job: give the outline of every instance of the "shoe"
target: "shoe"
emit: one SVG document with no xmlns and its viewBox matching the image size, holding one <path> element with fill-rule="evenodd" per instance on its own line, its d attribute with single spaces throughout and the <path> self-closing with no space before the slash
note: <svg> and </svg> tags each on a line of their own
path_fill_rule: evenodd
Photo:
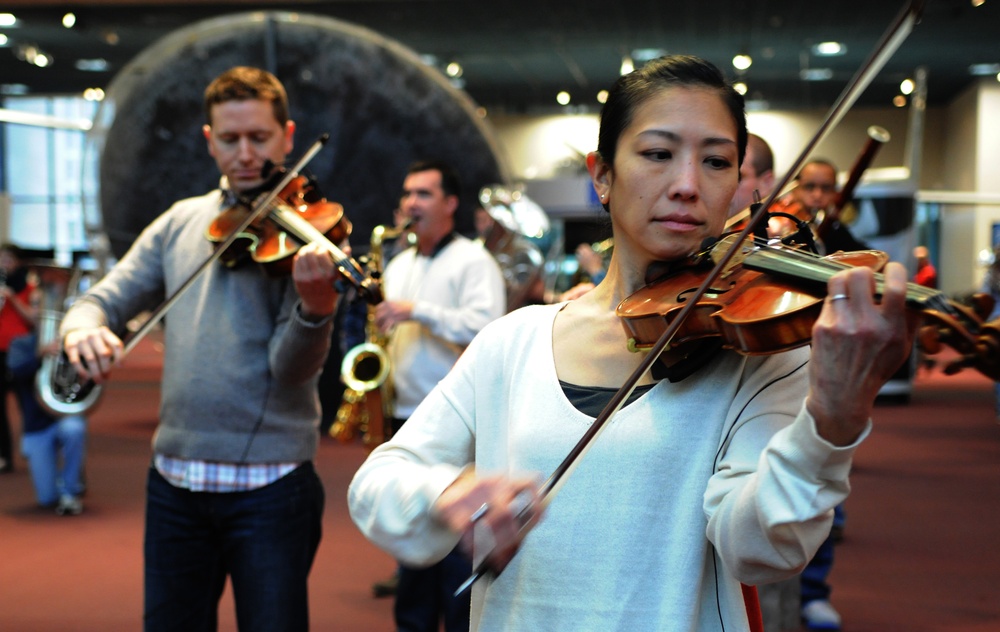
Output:
<svg viewBox="0 0 1000 632">
<path fill-rule="evenodd" d="M 832 606 L 829 601 L 820 599 L 808 602 L 801 608 L 801 617 L 803 622 L 808 630 L 837 631 L 841 630 L 841 618 L 839 614 Z"/>
<path fill-rule="evenodd" d="M 62 516 L 73 516 L 80 515 L 83 511 L 83 503 L 79 498 L 69 495 L 63 495 L 60 499 L 55 509 L 55 514 Z"/>
<path fill-rule="evenodd" d="M 399 580 L 398 571 L 388 578 L 374 583 L 372 587 L 373 597 L 378 598 L 393 596 L 396 594 Z"/>
</svg>

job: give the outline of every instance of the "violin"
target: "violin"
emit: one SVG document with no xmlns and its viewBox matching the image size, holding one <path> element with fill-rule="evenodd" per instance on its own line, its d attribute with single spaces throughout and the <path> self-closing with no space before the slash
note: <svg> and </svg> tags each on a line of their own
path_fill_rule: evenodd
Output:
<svg viewBox="0 0 1000 632">
<path fill-rule="evenodd" d="M 321 245 L 330 255 L 342 276 L 356 287 L 363 298 L 373 305 L 383 300 L 377 280 L 366 275 L 358 263 L 341 251 L 337 245 L 350 235 L 353 226 L 345 215 L 342 204 L 328 201 L 319 194 L 314 182 L 302 175 L 296 175 L 279 190 L 264 213 L 247 224 L 252 212 L 264 195 L 255 191 L 244 196 L 238 204 L 221 212 L 206 230 L 206 238 L 224 251 L 219 256 L 219 261 L 232 268 L 249 261 L 261 264 L 268 273 L 276 276 L 290 274 L 294 256 L 303 245 L 313 243 Z M 269 177 L 262 189 L 273 189 L 275 180 L 285 174 L 279 169 Z"/>
<path fill-rule="evenodd" d="M 693 295 L 722 250 L 737 246 L 737 252 L 693 308 L 659 359 L 667 367 L 684 376 L 683 363 L 692 362 L 702 365 L 706 342 L 747 355 L 763 355 L 781 352 L 808 344 L 823 303 L 829 278 L 846 267 L 865 266 L 879 272 L 888 260 L 887 253 L 871 250 L 840 252 L 822 257 L 791 247 L 758 246 L 751 239 L 734 245 L 735 234 L 714 244 L 623 300 L 616 310 L 629 339 L 630 350 L 650 349 Z M 985 323 L 992 308 L 992 299 L 981 294 L 971 307 L 954 303 L 939 291 L 909 282 L 906 295 L 908 308 L 918 311 L 927 323 L 918 331 L 917 343 L 926 354 L 938 353 L 945 344 L 955 349 L 961 355 L 944 369 L 950 375 L 969 365 L 994 380 L 1000 380 L 1000 321 Z M 876 297 L 882 292 L 882 277 L 876 274 Z"/>
</svg>

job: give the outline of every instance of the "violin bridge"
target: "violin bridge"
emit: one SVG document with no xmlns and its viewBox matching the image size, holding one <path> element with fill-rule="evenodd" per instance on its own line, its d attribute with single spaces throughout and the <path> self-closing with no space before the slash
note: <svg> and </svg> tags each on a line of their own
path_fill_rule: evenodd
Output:
<svg viewBox="0 0 1000 632">
<path fill-rule="evenodd" d="M 746 257 L 756 248 L 752 237 L 748 236 L 734 253 L 728 262 L 727 267 L 720 275 L 720 278 L 724 278 L 730 275 L 736 269 L 741 267 Z M 710 252 L 711 260 L 717 264 L 736 241 L 739 236 L 738 234 L 731 234 L 724 237 L 714 244 Z"/>
</svg>

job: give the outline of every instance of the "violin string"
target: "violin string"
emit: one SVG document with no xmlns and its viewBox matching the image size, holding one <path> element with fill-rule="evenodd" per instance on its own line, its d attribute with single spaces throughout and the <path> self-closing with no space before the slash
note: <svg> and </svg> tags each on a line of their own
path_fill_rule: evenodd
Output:
<svg viewBox="0 0 1000 632">
<path fill-rule="evenodd" d="M 837 272 L 854 267 L 849 263 L 833 260 L 811 252 L 793 248 L 781 249 L 771 247 L 766 240 L 755 238 L 754 243 L 760 247 L 753 255 L 762 261 L 766 261 L 767 265 L 761 264 L 766 270 L 824 283 Z M 940 291 L 913 283 L 907 283 L 907 298 L 920 304 L 957 317 L 962 316 Z M 876 294 L 881 296 L 884 286 L 884 274 L 875 273 Z"/>
</svg>

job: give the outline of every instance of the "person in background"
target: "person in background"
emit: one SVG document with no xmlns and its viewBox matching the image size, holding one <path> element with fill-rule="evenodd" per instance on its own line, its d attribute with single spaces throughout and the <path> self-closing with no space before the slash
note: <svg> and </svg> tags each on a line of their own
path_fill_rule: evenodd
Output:
<svg viewBox="0 0 1000 632">
<path fill-rule="evenodd" d="M 575 299 L 590 291 L 606 277 L 606 271 L 604 264 L 604 257 L 589 243 L 580 243 L 575 251 L 578 265 L 577 272 L 572 276 L 575 281 L 571 287 L 548 302 L 560 302 Z M 613 249 L 613 240 L 609 239 L 602 243 Z"/>
<path fill-rule="evenodd" d="M 758 193 L 761 200 L 765 200 L 774 187 L 775 177 L 773 170 L 774 159 L 772 150 L 768 143 L 760 136 L 749 132 L 745 158 L 740 168 L 740 180 L 739 185 L 730 205 L 730 217 L 749 207 L 754 201 L 754 191 Z"/>
<path fill-rule="evenodd" d="M 823 234 L 816 234 L 816 244 L 821 255 L 842 251 L 848 252 L 868 249 L 867 245 L 855 238 L 848 228 L 836 218 L 823 223 L 825 215 L 834 212 L 834 205 L 838 195 L 836 166 L 827 160 L 814 159 L 805 163 L 795 178 L 796 186 L 789 194 L 791 203 L 801 208 L 813 231 L 823 226 Z M 790 228 L 790 223 L 782 218 L 771 219 L 769 230 L 773 236 L 784 236 Z M 776 205 L 778 210 L 785 210 Z"/>
<path fill-rule="evenodd" d="M 22 422 L 21 451 L 26 459 L 39 506 L 55 510 L 56 515 L 73 516 L 82 514 L 84 489 L 83 474 L 86 448 L 87 420 L 81 413 L 55 417 L 39 404 L 35 391 L 35 376 L 40 366 L 41 354 L 54 354 L 59 352 L 58 341 L 50 349 L 39 349 L 37 334 L 32 332 L 14 339 L 10 344 L 6 363 L 20 410 Z"/>
<path fill-rule="evenodd" d="M 251 261 L 233 267 L 218 261 L 206 267 L 174 304 L 166 319 L 160 417 L 152 442 L 153 454 L 148 472 L 144 548 L 144 629 L 148 632 L 167 630 L 215 630 L 219 600 L 229 579 L 240 631 L 309 630 L 308 577 L 321 537 L 325 492 L 313 465 L 318 442 L 320 411 L 316 384 L 332 339 L 332 318 L 338 298 L 334 283 L 339 277 L 329 254 L 319 244 L 308 244 L 294 254 L 290 276 L 276 276 Z M 122 356 L 122 336 L 128 320 L 177 292 L 212 254 L 216 246 L 204 236 L 221 212 L 242 203 L 241 196 L 267 184 L 266 165 L 282 165 L 293 147 L 295 124 L 289 119 L 286 91 L 276 76 L 257 68 L 235 67 L 216 77 L 204 92 L 204 138 L 222 176 L 219 187 L 199 196 L 179 201 L 149 225 L 109 273 L 70 307 L 59 328 L 64 350 L 82 377 L 104 383 Z"/>
<path fill-rule="evenodd" d="M 982 292 L 991 296 L 994 300 L 994 307 L 987 321 L 992 322 L 1000 317 L 1000 244 L 994 248 L 992 261 L 987 270 L 981 288 Z M 995 408 L 997 424 L 1000 424 L 1000 382 L 996 382 L 995 387 L 996 403 Z"/>
<path fill-rule="evenodd" d="M 931 262 L 928 249 L 924 246 L 918 246 L 913 249 L 913 254 L 916 264 L 916 271 L 913 278 L 913 282 L 919 285 L 930 288 L 936 289 L 938 284 L 936 267 Z M 935 360 L 930 357 L 921 350 L 919 346 L 916 350 L 917 356 L 917 368 L 921 367 L 930 372 L 936 364 Z"/>
<path fill-rule="evenodd" d="M 918 246 L 914 248 L 913 253 L 916 263 L 916 270 L 913 281 L 919 285 L 930 288 L 936 289 L 938 284 L 936 268 L 931 261 L 927 247 L 923 246 Z"/>
<path fill-rule="evenodd" d="M 387 349 L 390 360 L 393 398 L 391 404 L 393 432 L 398 432 L 425 397 L 449 371 L 476 334 L 490 322 L 506 313 L 504 280 L 499 266 L 482 244 L 455 233 L 454 215 L 459 206 L 460 182 L 452 166 L 436 161 L 421 161 L 410 165 L 403 183 L 400 207 L 417 242 L 387 262 L 383 277 L 384 301 L 376 307 L 375 318 L 378 329 L 389 336 Z M 466 632 L 469 628 L 469 596 L 454 597 L 455 591 L 472 569 L 460 551 L 455 551 L 430 565 L 400 564 L 393 614 L 399 632 L 437 632 L 443 620 L 446 632 Z"/>
<path fill-rule="evenodd" d="M 522 308 L 486 326 L 390 441 L 373 451 L 352 480 L 348 496 L 352 520 L 367 537 L 409 564 L 431 565 L 461 544 L 495 572 L 472 585 L 472 629 L 482 632 L 530 630 L 760 630 L 753 585 L 789 578 L 801 571 L 830 530 L 833 508 L 847 496 L 852 454 L 871 430 L 870 414 L 879 388 L 906 358 L 912 336 L 905 319 L 906 270 L 895 261 L 886 266 L 882 299 L 875 303 L 873 271 L 854 267 L 831 276 L 810 346 L 766 356 L 745 356 L 721 349 L 681 381 L 658 380 L 647 373 L 544 510 L 539 509 L 541 481 L 559 465 L 643 358 L 629 351 L 616 306 L 646 283 L 646 271 L 656 262 L 685 259 L 723 231 L 747 142 L 743 99 L 714 66 L 698 58 L 676 55 L 652 61 L 615 82 L 603 107 L 597 149 L 586 158 L 592 184 L 611 219 L 615 247 L 604 282 L 574 301 Z"/>
<path fill-rule="evenodd" d="M 7 363 L 6 356 L 12 340 L 30 333 L 34 328 L 35 315 L 30 301 L 36 285 L 29 280 L 28 269 L 22 265 L 22 250 L 11 242 L 0 245 L 0 474 L 12 472 L 14 468 L 12 436 L 8 413 L 8 398 L 12 385 L 6 370 Z"/>
</svg>

